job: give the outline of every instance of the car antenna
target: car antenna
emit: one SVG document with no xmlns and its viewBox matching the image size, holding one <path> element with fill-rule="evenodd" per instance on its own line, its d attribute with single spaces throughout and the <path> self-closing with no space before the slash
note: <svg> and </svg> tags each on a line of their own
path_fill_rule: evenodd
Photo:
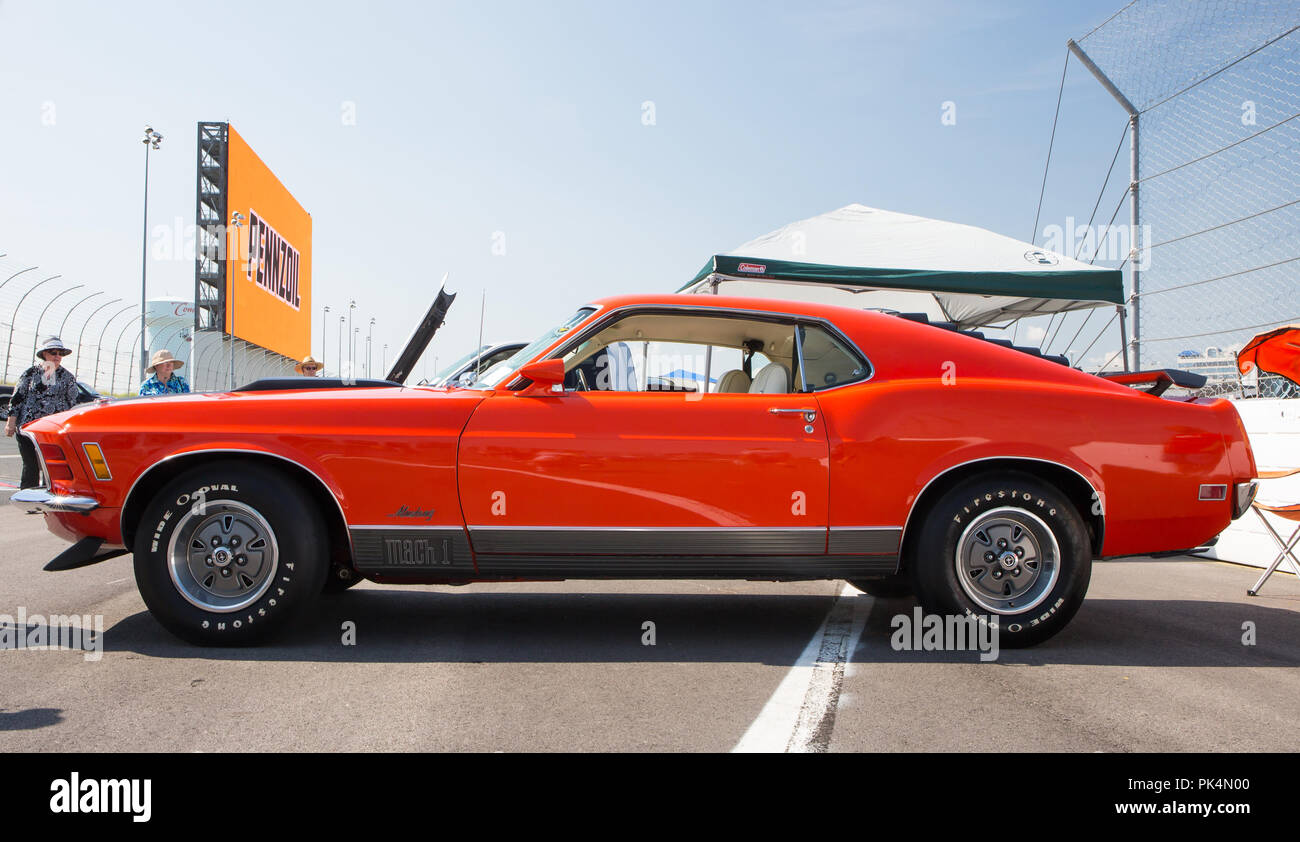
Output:
<svg viewBox="0 0 1300 842">
<path fill-rule="evenodd" d="M 483 328 L 485 315 L 486 293 L 485 288 L 482 294 L 480 320 L 480 328 L 478 342 L 479 353 L 476 357 L 475 362 L 475 378 L 477 379 L 480 372 L 480 367 L 482 359 L 483 337 Z"/>
</svg>

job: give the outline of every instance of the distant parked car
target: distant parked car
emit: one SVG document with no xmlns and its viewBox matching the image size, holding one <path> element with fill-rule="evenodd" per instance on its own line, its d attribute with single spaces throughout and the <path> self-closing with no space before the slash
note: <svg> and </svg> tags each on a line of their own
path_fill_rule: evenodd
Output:
<svg viewBox="0 0 1300 842">
<path fill-rule="evenodd" d="M 525 342 L 486 344 L 478 349 L 462 357 L 440 371 L 432 378 L 419 384 L 433 386 L 450 386 L 459 385 L 463 376 L 468 376 L 471 382 L 494 365 L 507 359 L 526 346 Z"/>
<path fill-rule="evenodd" d="M 104 398 L 90 386 L 78 380 L 78 397 L 76 403 L 81 404 Z M 0 385 L 0 420 L 6 419 L 8 415 L 8 409 L 10 400 L 15 387 L 11 385 Z"/>
</svg>

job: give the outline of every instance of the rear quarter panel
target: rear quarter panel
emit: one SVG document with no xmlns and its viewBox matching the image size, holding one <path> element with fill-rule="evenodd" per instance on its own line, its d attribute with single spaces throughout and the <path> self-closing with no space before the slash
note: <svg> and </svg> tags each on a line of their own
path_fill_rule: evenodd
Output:
<svg viewBox="0 0 1300 842">
<path fill-rule="evenodd" d="M 1199 502 L 1200 484 L 1241 482 L 1254 473 L 1247 446 L 1234 444 L 1236 414 L 1225 400 L 1188 402 L 1160 399 L 1015 350 L 894 317 L 865 313 L 840 326 L 870 358 L 876 374 L 868 382 L 819 394 L 831 448 L 830 526 L 903 525 L 925 486 L 948 470 L 976 460 L 1010 457 L 1049 461 L 1072 469 L 1093 486 L 1105 518 L 1104 557 L 1189 549 L 1217 535 L 1231 520 L 1230 501 Z"/>
</svg>

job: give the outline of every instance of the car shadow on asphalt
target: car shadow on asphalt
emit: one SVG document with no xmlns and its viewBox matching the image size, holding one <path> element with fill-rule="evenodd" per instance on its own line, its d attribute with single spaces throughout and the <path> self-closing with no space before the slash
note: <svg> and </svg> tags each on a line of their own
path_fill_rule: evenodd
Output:
<svg viewBox="0 0 1300 842">
<path fill-rule="evenodd" d="M 325 597 L 296 628 L 264 645 L 250 648 L 196 647 L 173 637 L 145 610 L 125 618 L 104 632 L 105 652 L 137 652 L 151 657 L 267 661 L 370 663 L 719 662 L 793 666 L 824 619 L 834 597 L 813 595 L 440 592 L 363 589 Z M 1300 667 L 1300 612 L 1242 602 L 1089 599 L 1062 633 L 1034 648 L 1000 650 L 997 661 L 1002 664 L 1233 667 Z M 891 646 L 895 615 L 913 616 L 914 601 L 857 596 L 869 610 L 853 662 L 977 662 L 976 651 L 895 651 Z M 647 621 L 654 624 L 655 645 L 644 645 Z M 343 643 L 350 622 L 356 645 Z"/>
<path fill-rule="evenodd" d="M 299 622 L 298 627 L 262 646 L 246 648 L 200 648 L 176 639 L 146 611 L 129 616 L 105 631 L 105 652 L 128 651 L 151 656 L 261 661 L 509 663 L 582 662 L 751 662 L 793 666 L 824 618 L 835 596 L 799 595 L 745 596 L 718 594 L 476 593 L 462 589 L 448 591 L 356 590 L 323 597 L 314 612 Z M 354 624 L 356 645 L 343 644 L 347 622 Z M 654 645 L 645 645 L 646 623 L 653 623 Z"/>
<path fill-rule="evenodd" d="M 1300 612 L 1257 604 L 1203 600 L 1087 599 L 1065 629 L 1039 645 L 1021 649 L 1000 648 L 997 663 L 1025 665 L 1089 665 L 1173 667 L 1300 667 Z M 853 658 L 853 662 L 906 663 L 978 662 L 977 651 L 894 651 L 891 640 L 905 626 L 893 618 L 902 614 L 915 626 L 915 601 L 908 599 L 877 600 Z"/>
</svg>

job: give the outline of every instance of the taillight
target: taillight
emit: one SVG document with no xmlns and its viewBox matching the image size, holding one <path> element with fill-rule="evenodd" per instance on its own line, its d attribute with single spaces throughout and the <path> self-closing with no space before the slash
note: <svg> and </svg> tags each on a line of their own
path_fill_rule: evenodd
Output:
<svg viewBox="0 0 1300 842">
<path fill-rule="evenodd" d="M 41 454 L 44 460 L 47 473 L 51 483 L 57 480 L 72 481 L 74 477 L 71 468 L 68 464 L 66 455 L 59 445 L 50 443 L 42 443 L 40 446 Z"/>
<path fill-rule="evenodd" d="M 47 462 L 47 470 L 51 481 L 60 480 L 69 481 L 73 480 L 73 476 L 70 466 L 65 462 Z"/>
</svg>

